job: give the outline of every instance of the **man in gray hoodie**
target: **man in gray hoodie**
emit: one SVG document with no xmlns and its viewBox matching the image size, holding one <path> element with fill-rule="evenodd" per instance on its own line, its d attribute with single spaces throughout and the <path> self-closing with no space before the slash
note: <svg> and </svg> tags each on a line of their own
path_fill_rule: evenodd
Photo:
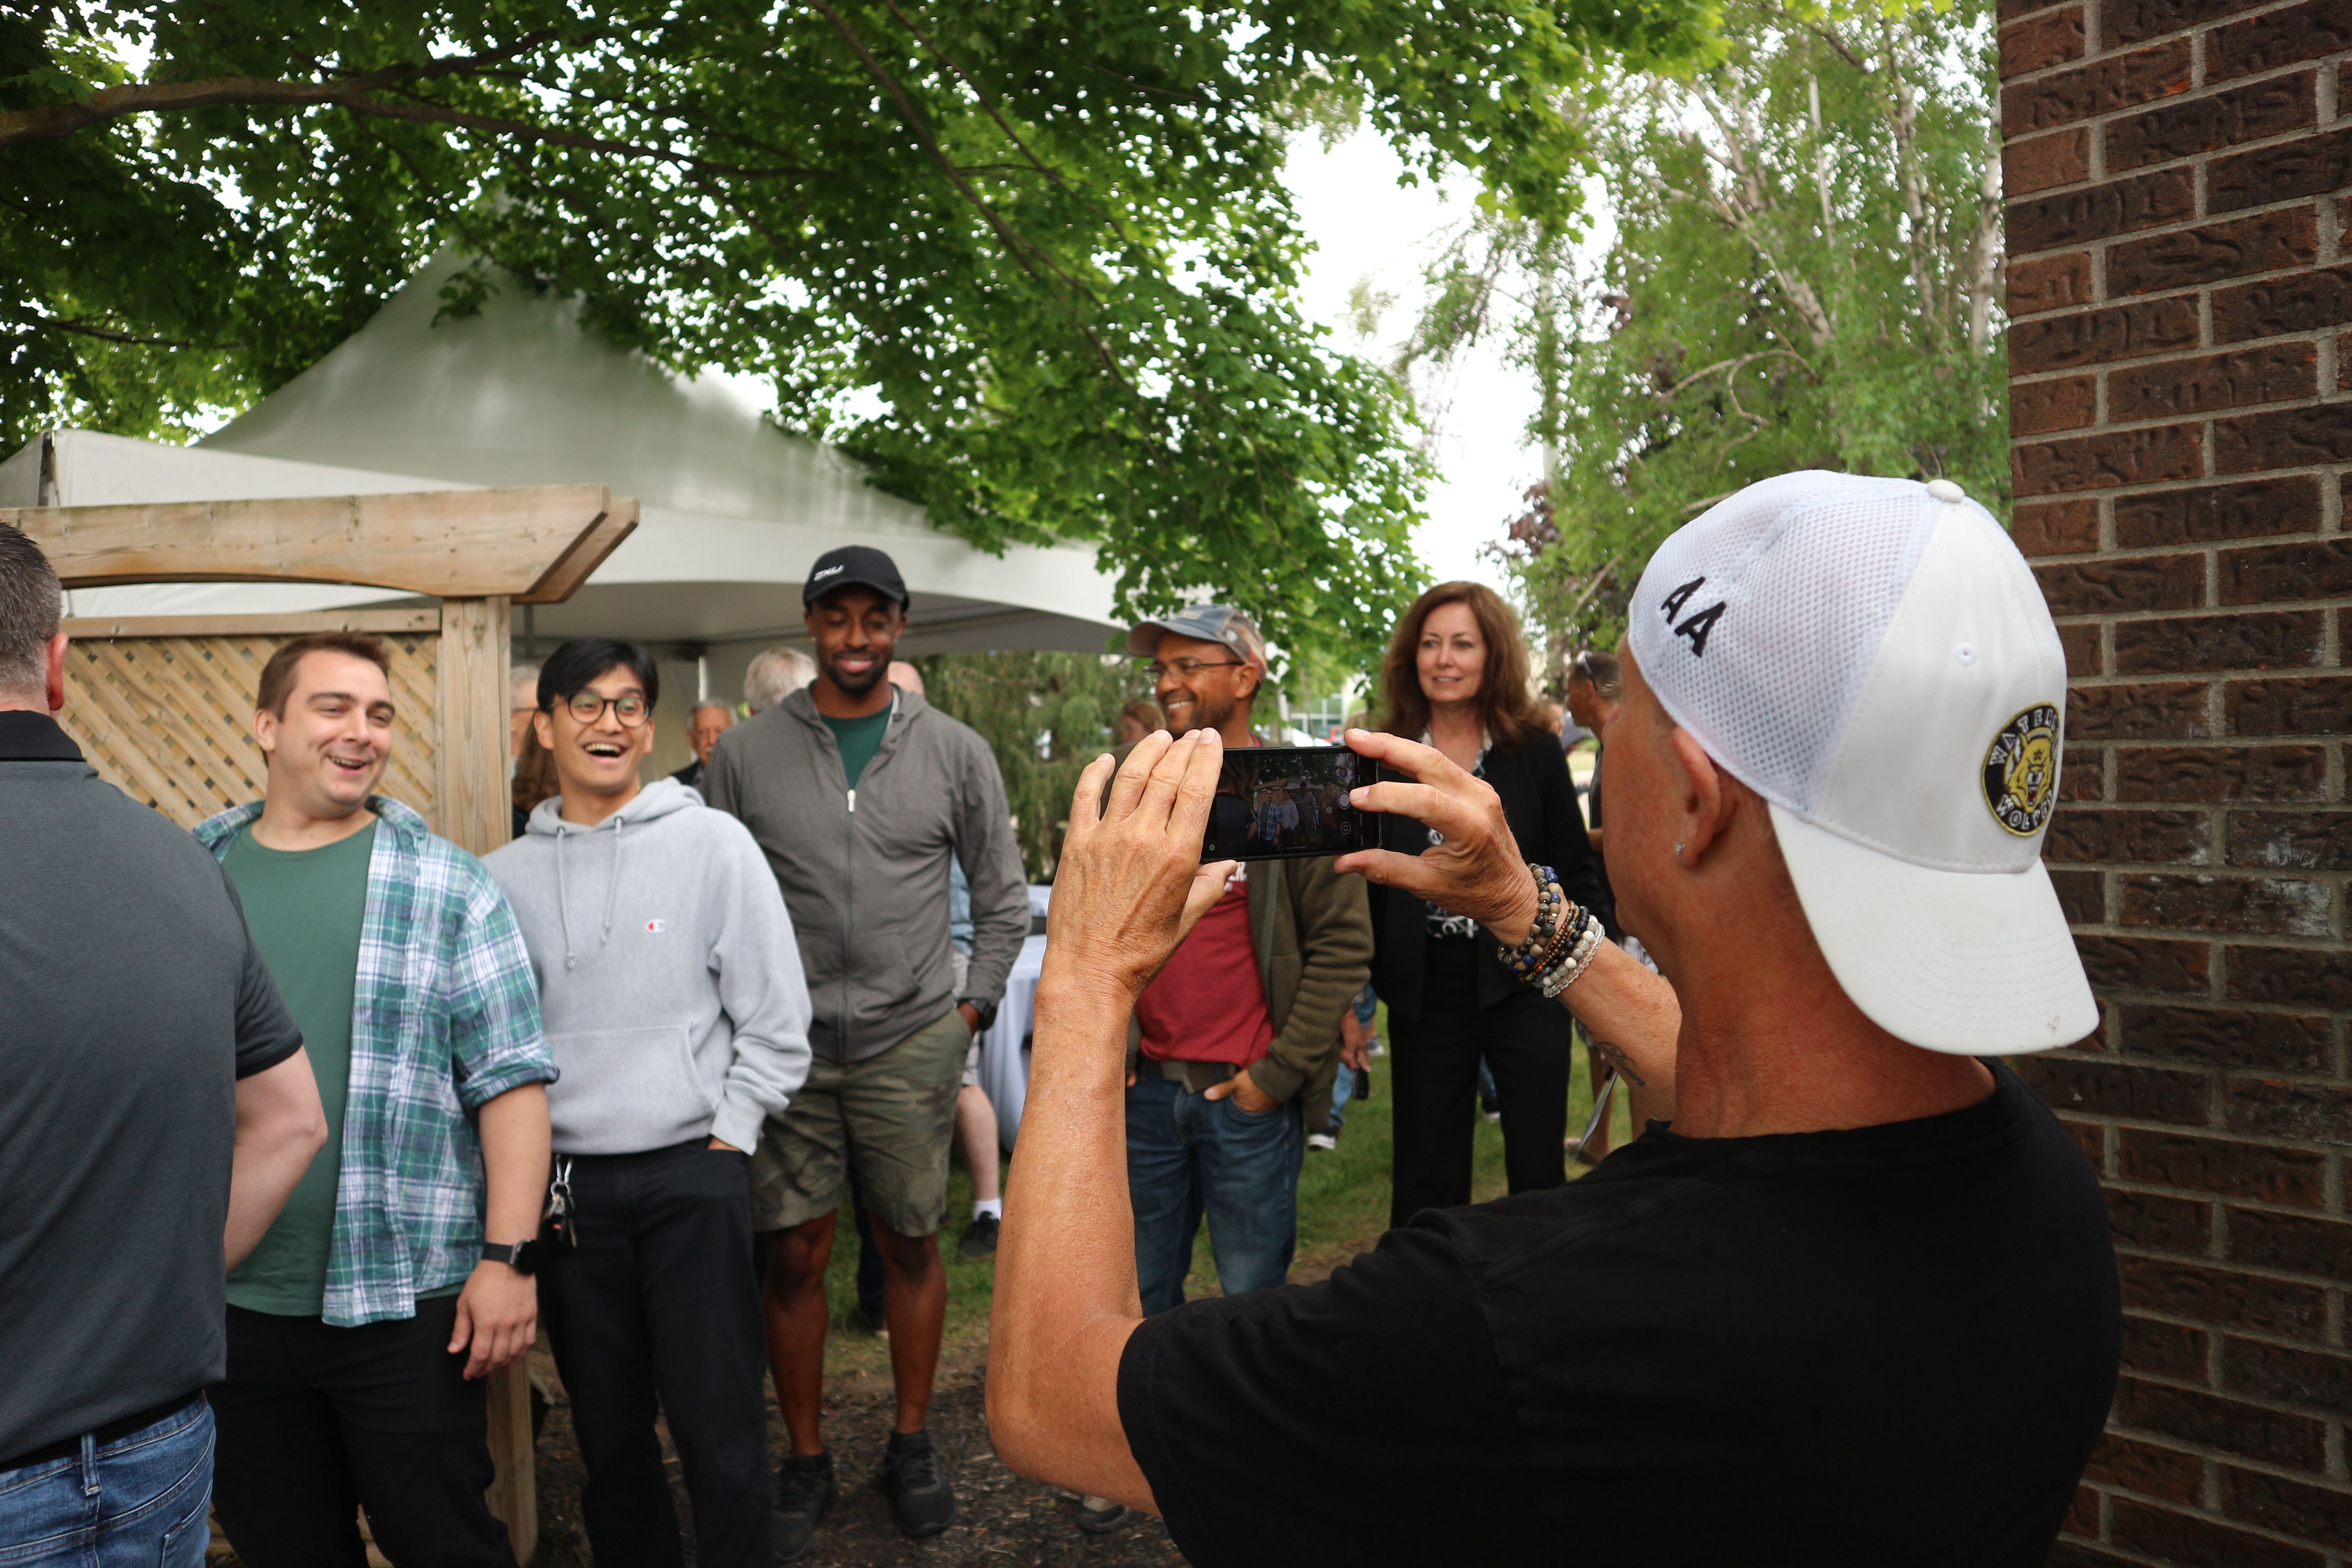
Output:
<svg viewBox="0 0 2352 1568">
<path fill-rule="evenodd" d="M 526 836 L 486 858 L 517 915 L 541 987 L 549 1043 L 563 1076 L 549 1093 L 558 1193 L 568 1207 L 541 1268 L 542 1310 L 571 1401 L 584 1466 L 583 1520 L 599 1563 L 679 1563 L 679 1532 L 652 1417 L 657 1396 L 683 1463 L 701 1563 L 721 1568 L 769 1568 L 772 1556 L 760 1316 L 744 1163 L 808 1075 L 810 1005 L 790 917 L 751 835 L 673 778 L 639 787 L 638 764 L 650 747 L 658 682 L 655 662 L 640 645 L 584 637 L 562 644 L 542 667 L 535 721 L 562 792 L 532 813 Z"/>
<path fill-rule="evenodd" d="M 854 1166 L 882 1256 L 898 1413 L 882 1478 L 902 1532 L 917 1538 L 947 1530 L 956 1514 L 952 1489 L 924 1428 L 945 1311 L 946 1282 L 935 1234 L 944 1215 L 953 1113 L 970 1040 L 992 1017 L 1028 929 L 1028 901 L 1001 775 L 988 744 L 971 730 L 888 683 L 885 673 L 907 619 L 908 592 L 888 556 L 854 545 L 819 558 L 803 590 L 818 669 L 816 682 L 725 733 L 711 756 L 703 783 L 713 805 L 741 818 L 759 841 L 791 910 L 816 1011 L 810 1080 L 753 1163 L 755 1224 L 771 1234 L 766 1292 L 772 1367 L 793 1450 L 778 1475 L 777 1547 L 780 1561 L 803 1553 L 836 1486 L 819 1427 L 828 1310 L 824 1279 L 846 1173 Z M 961 862 L 971 883 L 974 932 L 969 969 L 959 985 L 950 961 L 948 866 Z"/>
</svg>

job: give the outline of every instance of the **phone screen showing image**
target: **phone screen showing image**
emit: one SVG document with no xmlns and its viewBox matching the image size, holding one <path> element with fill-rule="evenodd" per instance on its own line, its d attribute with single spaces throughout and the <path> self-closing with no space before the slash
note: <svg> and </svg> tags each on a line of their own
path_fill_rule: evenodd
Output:
<svg viewBox="0 0 2352 1568">
<path fill-rule="evenodd" d="M 1349 791 L 1373 781 L 1374 766 L 1345 747 L 1259 747 L 1226 751 L 1204 837 L 1202 861 L 1336 856 L 1378 846 L 1380 817 L 1349 805 Z"/>
</svg>

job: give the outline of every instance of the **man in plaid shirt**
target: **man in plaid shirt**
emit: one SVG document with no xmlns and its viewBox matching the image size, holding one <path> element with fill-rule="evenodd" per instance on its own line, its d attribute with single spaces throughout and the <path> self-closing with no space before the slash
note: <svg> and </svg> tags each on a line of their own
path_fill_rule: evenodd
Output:
<svg viewBox="0 0 2352 1568">
<path fill-rule="evenodd" d="M 330 1126 L 329 1141 L 255 1252 L 228 1277 L 227 1378 L 209 1392 L 219 1428 L 214 1504 L 239 1558 L 257 1568 L 360 1559 L 356 1510 L 364 1506 L 383 1552 L 396 1563 L 514 1565 L 506 1532 L 484 1502 L 491 1479 L 482 1377 L 523 1357 L 536 1335 L 536 1236 L 551 1157 L 546 1084 L 555 1079 L 527 951 L 499 886 L 476 858 L 433 835 L 415 811 L 373 792 L 391 754 L 394 713 L 385 650 L 375 637 L 337 632 L 293 639 L 270 659 L 260 679 L 253 732 L 268 763 L 265 798 L 212 817 L 196 830 L 235 883 L 254 939 L 301 1030 Z"/>
</svg>

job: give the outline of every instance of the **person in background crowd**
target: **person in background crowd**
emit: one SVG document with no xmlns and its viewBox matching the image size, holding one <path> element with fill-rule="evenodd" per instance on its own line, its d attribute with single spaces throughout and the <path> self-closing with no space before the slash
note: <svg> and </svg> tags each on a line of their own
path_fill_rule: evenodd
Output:
<svg viewBox="0 0 2352 1568">
<path fill-rule="evenodd" d="M 772 1562 L 761 1319 L 744 1159 L 807 1075 L 810 1005 L 789 916 L 757 846 L 738 820 L 709 808 L 675 777 L 640 787 L 637 769 L 653 744 L 659 675 L 651 655 L 638 644 L 581 637 L 556 648 L 541 675 L 536 725 L 562 787 L 534 814 L 530 835 L 486 859 L 515 910 L 539 980 L 550 1047 L 562 1075 L 548 1094 L 557 1168 L 578 1244 L 541 1260 L 545 1315 L 587 1473 L 580 1508 L 598 1563 L 677 1565 L 682 1559 L 679 1531 L 653 1415 L 657 1396 L 691 1498 L 698 1563 L 765 1568 Z"/>
<path fill-rule="evenodd" d="M 187 835 L 99 777 L 52 715 L 65 707 L 67 637 L 59 632 L 60 581 L 27 534 L 0 526 L 0 858 L 10 892 L 0 909 L 0 1559 L 17 1565 L 150 1564 L 193 1568 L 205 1563 L 215 1422 L 201 1391 L 224 1371 L 223 1268 L 243 1262 L 327 1138 L 317 1087 L 299 1032 L 275 989 L 223 873 Z"/>
<path fill-rule="evenodd" d="M 1465 916 L 1377 886 L 1370 894 L 1379 947 L 1373 982 L 1391 1010 L 1394 1152 L 1391 1225 L 1402 1226 L 1422 1208 L 1451 1208 L 1470 1202 L 1475 1098 L 1482 1058 L 1494 1077 L 1509 1192 L 1530 1192 L 1561 1184 L 1571 1036 L 1567 1016 L 1519 985 Z M 1528 654 L 1516 616 L 1497 594 L 1482 584 L 1449 582 L 1424 592 L 1400 620 L 1382 662 L 1383 731 L 1428 744 L 1497 792 L 1527 861 L 1553 866 L 1570 898 L 1588 906 L 1598 897 L 1599 879 L 1564 759 L 1529 695 Z M 1387 842 L 1441 843 L 1435 830 L 1408 819 L 1389 826 Z"/>
<path fill-rule="evenodd" d="M 688 788 L 698 786 L 710 753 L 718 740 L 735 721 L 734 710 L 727 703 L 705 701 L 698 704 L 689 711 L 687 737 L 693 752 L 693 760 L 668 776 Z"/>
<path fill-rule="evenodd" d="M 330 1131 L 327 1143 L 268 1233 L 227 1281 L 227 1375 L 210 1392 L 220 1426 L 215 1508 L 241 1560 L 260 1568 L 361 1560 L 356 1510 L 365 1507 L 385 1555 L 399 1563 L 513 1564 L 508 1533 L 483 1500 L 492 1478 L 482 1377 L 520 1360 L 536 1337 L 535 1258 L 550 1149 L 546 1084 L 554 1079 L 527 952 L 499 886 L 474 857 L 434 836 L 413 809 L 373 792 L 393 752 L 396 722 L 385 647 L 374 637 L 338 632 L 299 637 L 280 646 L 261 671 L 252 731 L 267 763 L 265 798 L 214 816 L 195 830 L 236 887 L 257 944 L 301 1030 Z"/>
<path fill-rule="evenodd" d="M 763 849 L 791 911 L 815 1011 L 810 1078 L 783 1116 L 772 1121 L 752 1163 L 753 1225 L 770 1234 L 766 1291 L 771 1362 L 793 1450 L 779 1474 L 776 1550 L 785 1561 L 805 1552 L 837 1486 L 821 1429 L 828 1263 L 845 1171 L 856 1171 L 887 1271 L 886 1306 L 898 1409 L 882 1475 L 900 1530 L 913 1538 L 940 1533 L 955 1520 L 955 1500 L 941 1458 L 925 1428 L 945 1310 L 946 1281 L 936 1234 L 945 1214 L 953 1103 L 971 1041 L 991 1020 L 1029 925 L 1027 897 L 1002 778 L 985 741 L 885 678 L 909 605 L 904 582 L 887 554 L 852 545 L 820 557 L 803 589 L 806 625 L 817 648 L 818 679 L 720 738 L 705 777 L 709 800 L 743 820 Z M 947 898 L 950 861 L 961 862 L 973 892 L 974 947 L 965 984 L 954 984 Z"/>
<path fill-rule="evenodd" d="M 510 665 L 509 674 L 510 741 L 510 754 L 519 758 L 523 752 L 525 739 L 531 731 L 531 716 L 535 710 L 536 696 L 540 668 L 535 662 Z"/>
<path fill-rule="evenodd" d="M 1614 656 L 1595 649 L 1580 652 L 1571 663 L 1568 690 L 1570 710 L 1578 725 L 1600 738 L 1615 722 L 1623 707 L 1621 667 Z M 1595 910 L 1613 927 L 1616 920 L 1615 901 L 1607 869 L 1602 806 L 1600 748 L 1597 744 L 1594 767 L 1584 802 L 1590 837 L 1598 865 L 1600 889 Z M 1567 1146 L 1571 1156 L 1595 1163 L 1608 1155 L 1612 1140 L 1610 1118 L 1605 1114 L 1597 1120 L 1590 1135 L 1570 1139 Z M 1588 1076 L 1596 1107 L 1614 1073 L 1585 1034 Z M 1641 956 L 1638 943 L 1628 938 L 1628 950 Z"/>
<path fill-rule="evenodd" d="M 1080 777 L 1055 898 L 1013 1195 L 997 1268 L 986 1392 L 996 1452 L 1015 1473 L 1163 1510 L 1175 1545 L 1192 1564 L 1531 1563 L 1579 1556 L 1668 1568 L 1739 1563 L 2034 1568 L 2047 1561 L 2114 1399 L 2121 1323 L 2116 1251 L 2097 1178 L 2066 1129 L 1998 1058 L 2074 1043 L 2099 1022 L 2042 851 L 2067 690 L 2064 651 L 2026 563 L 1998 521 L 1949 484 L 1808 472 L 1755 484 L 1664 541 L 1630 599 L 1625 712 L 1609 735 L 1613 850 L 1624 914 L 1675 981 L 1671 987 L 1542 891 L 1493 787 L 1411 739 L 1357 731 L 1348 743 L 1403 779 L 1359 790 L 1358 804 L 1431 823 L 1447 842 L 1420 857 L 1361 850 L 1339 863 L 1476 921 L 1622 1055 L 1656 1123 L 1581 1181 L 1465 1209 L 1426 1211 L 1320 1283 L 1139 1315 L 1118 1185 L 1119 1014 L 1220 893 L 1223 868 L 1198 864 L 1216 740 L 1146 741 L 1117 780 L 1100 759 Z"/>
<path fill-rule="evenodd" d="M 1306 1146 L 1309 1152 L 1333 1151 L 1344 1126 L 1345 1108 L 1350 1101 L 1370 1099 L 1371 1085 L 1370 1058 L 1383 1049 L 1372 1029 L 1376 1004 L 1373 988 L 1367 983 L 1341 1020 L 1341 1047 L 1326 1072 L 1328 1076 L 1308 1091 L 1306 1115 L 1312 1126 L 1320 1111 L 1321 1131 L 1309 1131 Z M 1320 1109 L 1328 1097 L 1328 1111 Z"/>
<path fill-rule="evenodd" d="M 808 686 L 816 677 L 816 666 L 809 655 L 794 648 L 780 646 L 763 650 L 751 660 L 746 668 L 743 685 L 746 707 L 753 716 L 779 704 L 789 695 Z"/>
<path fill-rule="evenodd" d="M 1150 734 L 1165 729 L 1167 721 L 1157 702 L 1148 698 L 1139 698 L 1128 703 L 1121 710 L 1117 724 L 1117 742 L 1123 745 L 1131 744 Z"/>
<path fill-rule="evenodd" d="M 510 779 L 512 837 L 522 837 L 530 809 L 554 789 L 551 773 L 530 725 L 539 671 L 537 664 L 517 664 L 509 667 Z"/>
<path fill-rule="evenodd" d="M 510 788 L 514 837 L 520 838 L 526 831 L 530 816 L 539 804 L 558 793 L 560 788 L 551 753 L 534 731 L 526 731 L 516 761 Z"/>
</svg>

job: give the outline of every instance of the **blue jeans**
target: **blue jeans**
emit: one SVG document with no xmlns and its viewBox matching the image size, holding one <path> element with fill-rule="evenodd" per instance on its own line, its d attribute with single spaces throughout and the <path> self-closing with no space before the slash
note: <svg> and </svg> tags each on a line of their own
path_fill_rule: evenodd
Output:
<svg viewBox="0 0 2352 1568">
<path fill-rule="evenodd" d="M 1148 1061 L 1126 1097 L 1127 1155 L 1142 1310 L 1150 1315 L 1181 1304 L 1195 1236 L 1205 1213 L 1221 1287 L 1230 1296 L 1284 1283 L 1297 1244 L 1297 1191 L 1305 1149 L 1296 1100 L 1260 1116 L 1247 1112 L 1230 1096 L 1213 1101 L 1160 1074 L 1154 1062 Z"/>
<path fill-rule="evenodd" d="M 208 1405 L 192 1400 L 187 1406 L 153 1425 L 101 1445 L 85 1436 L 79 1455 L 0 1471 L 0 1563 L 7 1568 L 71 1564 L 75 1568 L 200 1568 L 205 1559 L 215 1437 L 214 1415 Z"/>
</svg>

